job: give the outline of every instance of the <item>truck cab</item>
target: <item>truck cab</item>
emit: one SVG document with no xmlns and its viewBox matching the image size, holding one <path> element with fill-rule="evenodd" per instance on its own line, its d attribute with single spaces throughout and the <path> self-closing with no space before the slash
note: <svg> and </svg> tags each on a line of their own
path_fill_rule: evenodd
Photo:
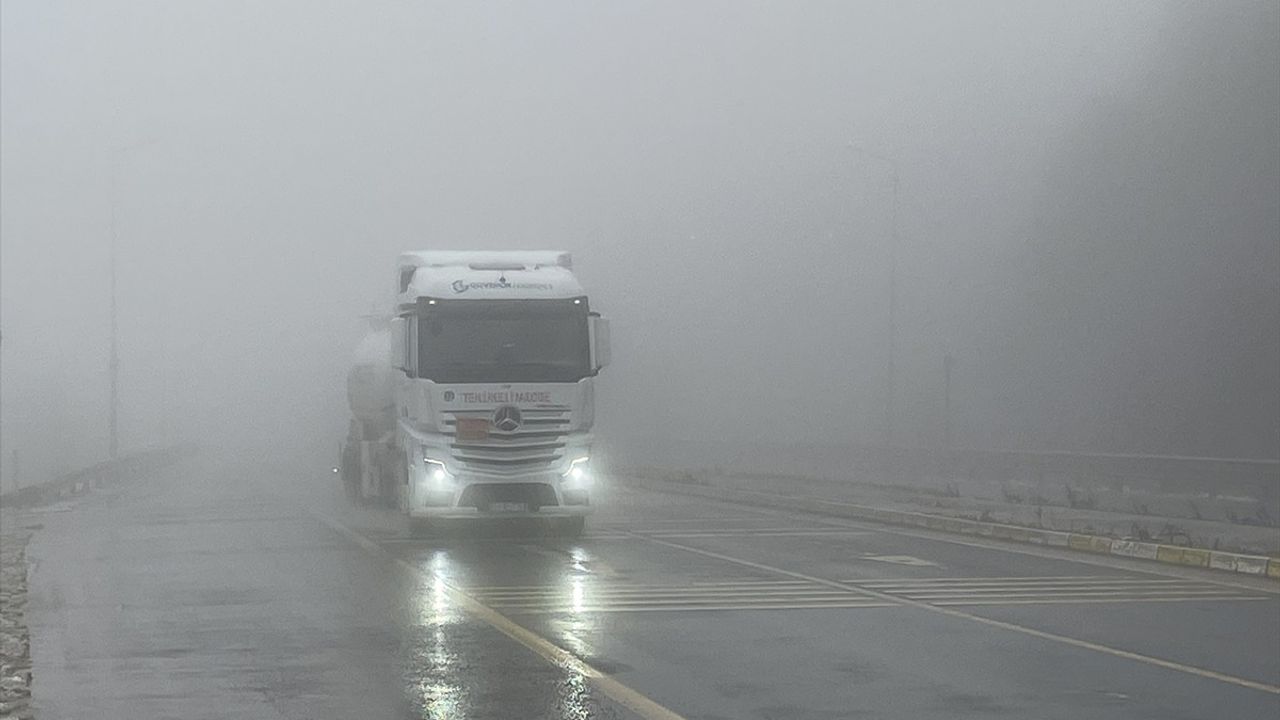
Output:
<svg viewBox="0 0 1280 720">
<path fill-rule="evenodd" d="M 595 379 L 610 358 L 608 322 L 591 309 L 589 298 L 574 275 L 569 253 L 548 252 L 416 252 L 401 254 L 397 264 L 397 306 L 390 324 L 396 449 L 403 457 L 399 505 L 419 525 L 433 518 L 515 516 L 560 518 L 571 531 L 580 532 L 589 509 L 593 478 L 591 461 Z"/>
</svg>

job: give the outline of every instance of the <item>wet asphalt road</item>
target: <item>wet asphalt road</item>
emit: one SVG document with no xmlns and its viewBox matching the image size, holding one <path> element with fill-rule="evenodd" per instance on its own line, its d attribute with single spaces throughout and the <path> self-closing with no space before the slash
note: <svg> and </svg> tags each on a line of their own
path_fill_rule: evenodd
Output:
<svg viewBox="0 0 1280 720">
<path fill-rule="evenodd" d="M 581 541 L 557 540 L 522 526 L 474 527 L 435 541 L 410 540 L 394 515 L 342 507 L 329 477 L 293 468 L 270 469 L 248 457 L 234 463 L 201 459 L 28 517 L 43 526 L 29 546 L 35 706 L 41 718 L 988 718 L 1280 718 L 1280 583 L 1049 552 L 615 487 L 599 494 L 599 510 Z M 586 662 L 556 661 L 557 647 Z"/>
</svg>

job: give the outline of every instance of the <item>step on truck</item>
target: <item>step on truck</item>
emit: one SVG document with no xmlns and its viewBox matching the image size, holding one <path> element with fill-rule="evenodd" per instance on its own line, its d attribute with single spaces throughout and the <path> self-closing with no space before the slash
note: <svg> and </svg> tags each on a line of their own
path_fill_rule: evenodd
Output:
<svg viewBox="0 0 1280 720">
<path fill-rule="evenodd" d="M 595 379 L 609 360 L 609 324 L 592 306 L 573 272 L 571 256 L 563 252 L 422 252 L 402 253 L 397 262 L 394 312 L 369 318 L 372 327 L 358 347 L 348 378 L 348 396 L 352 416 L 339 470 L 350 499 L 396 507 L 405 514 L 415 535 L 430 531 L 434 521 L 450 518 L 523 517 L 550 518 L 562 534 L 580 534 L 590 509 Z"/>
</svg>

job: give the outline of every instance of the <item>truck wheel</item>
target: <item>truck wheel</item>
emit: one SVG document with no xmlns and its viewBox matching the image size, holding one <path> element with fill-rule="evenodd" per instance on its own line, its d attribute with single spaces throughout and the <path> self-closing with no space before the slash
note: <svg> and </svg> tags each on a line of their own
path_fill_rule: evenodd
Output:
<svg viewBox="0 0 1280 720">
<path fill-rule="evenodd" d="M 358 503 L 360 499 L 360 482 L 359 453 L 350 443 L 343 448 L 341 463 L 341 477 L 344 487 L 346 497 L 349 502 Z"/>
<path fill-rule="evenodd" d="M 562 537 L 573 539 L 579 538 L 583 534 L 585 527 L 585 517 L 573 517 L 560 519 L 557 523 L 556 529 L 558 534 Z"/>
</svg>

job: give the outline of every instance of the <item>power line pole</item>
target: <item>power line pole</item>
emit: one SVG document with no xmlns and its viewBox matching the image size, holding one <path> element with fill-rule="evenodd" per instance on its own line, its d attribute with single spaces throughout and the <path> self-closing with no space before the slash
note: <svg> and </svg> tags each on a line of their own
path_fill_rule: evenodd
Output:
<svg viewBox="0 0 1280 720">
<path fill-rule="evenodd" d="M 893 446 L 896 421 L 896 355 L 898 299 L 897 300 L 898 252 L 900 242 L 899 225 L 899 195 L 900 177 L 896 158 L 889 158 L 891 164 L 893 197 L 892 228 L 890 255 L 889 300 L 889 330 L 887 372 L 887 390 L 885 440 L 887 446 Z"/>
<path fill-rule="evenodd" d="M 953 448 L 952 415 L 952 381 L 955 358 L 952 354 L 948 353 L 943 357 L 944 369 L 944 434 L 945 448 L 949 450 Z"/>
<path fill-rule="evenodd" d="M 109 435 L 109 457 L 113 460 L 118 458 L 119 450 L 118 418 L 119 412 L 118 295 L 118 230 L 119 178 L 123 164 L 138 150 L 153 144 L 157 141 L 150 139 L 128 145 L 115 146 L 110 155 L 109 199 L 110 207 L 110 245 L 109 249 L 110 301 L 110 324 L 109 374 L 110 380 Z"/>
<path fill-rule="evenodd" d="M 884 163 L 888 166 L 892 185 L 892 213 L 891 242 L 889 262 L 888 315 L 888 334 L 886 368 L 886 393 L 882 434 L 884 447 L 893 446 L 896 421 L 896 359 L 898 300 L 897 296 L 898 272 L 898 247 L 900 243 L 900 166 L 896 155 L 886 155 L 866 149 L 851 142 L 848 147 L 857 153 Z"/>
<path fill-rule="evenodd" d="M 119 445 L 118 438 L 118 406 L 119 402 L 118 385 L 119 377 L 117 298 L 117 190 L 118 158 L 112 165 L 110 208 L 110 254 L 109 263 L 110 285 L 110 338 L 109 361 L 110 394 L 109 407 L 109 457 L 113 460 L 118 458 Z"/>
</svg>

